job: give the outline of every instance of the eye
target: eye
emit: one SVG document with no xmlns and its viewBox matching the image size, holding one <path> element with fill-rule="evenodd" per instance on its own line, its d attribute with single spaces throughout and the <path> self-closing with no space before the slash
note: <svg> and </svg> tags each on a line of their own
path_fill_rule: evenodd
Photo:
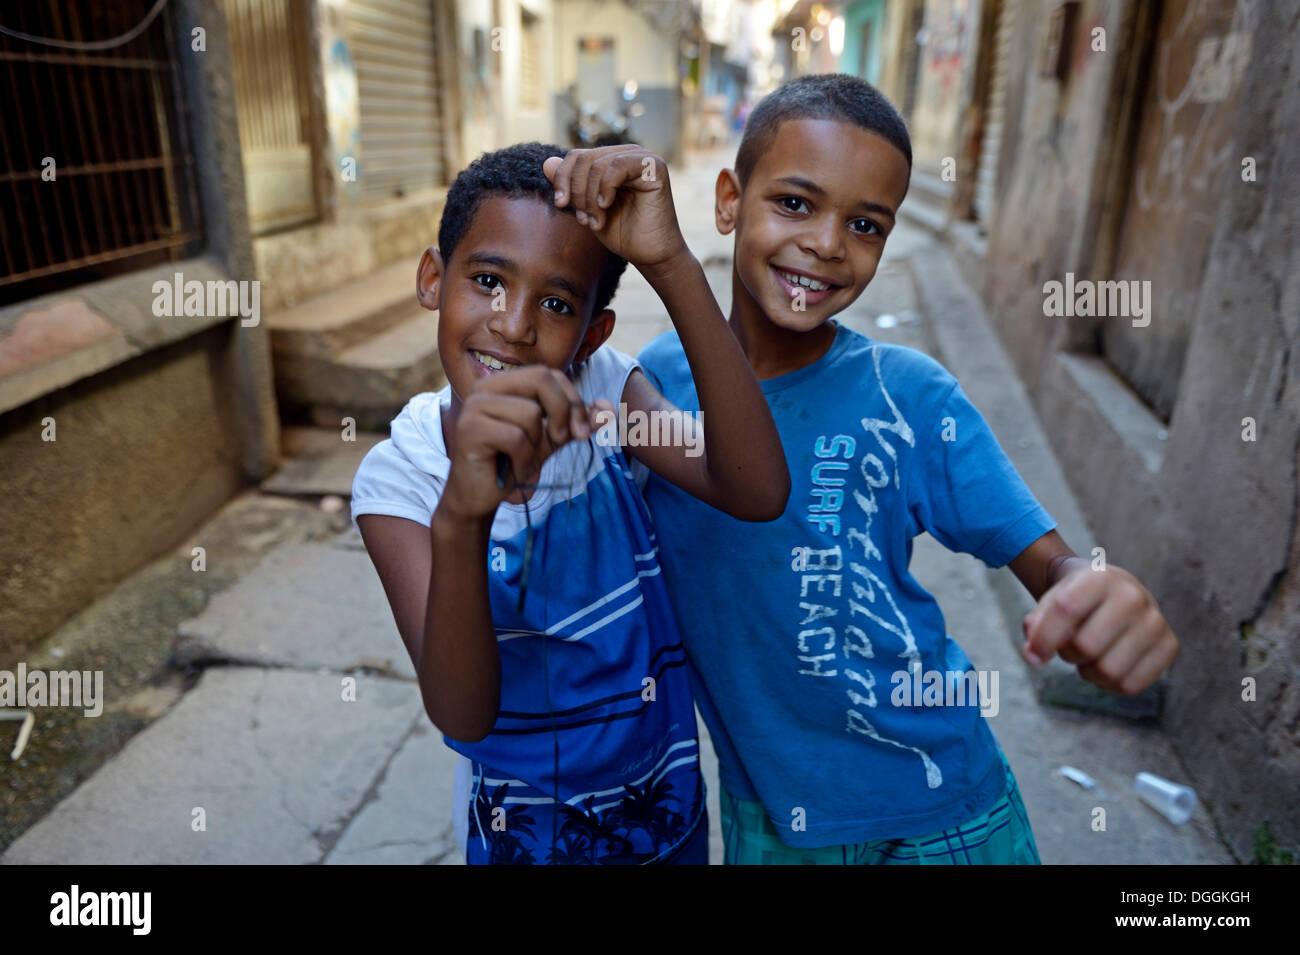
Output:
<svg viewBox="0 0 1300 955">
<path fill-rule="evenodd" d="M 797 196 L 784 196 L 777 199 L 778 204 L 787 212 L 796 213 L 803 211 L 809 211 L 807 201 Z"/>
<path fill-rule="evenodd" d="M 860 218 L 851 221 L 850 228 L 854 231 L 864 235 L 869 235 L 873 234 L 872 229 L 876 235 L 884 235 L 883 229 L 876 223 L 872 220 L 865 218 Z"/>
<path fill-rule="evenodd" d="M 561 298 L 555 296 L 551 296 L 542 300 L 541 305 L 548 310 L 554 311 L 560 314 L 576 314 L 574 308 Z"/>
<path fill-rule="evenodd" d="M 471 280 L 485 290 L 494 290 L 503 285 L 502 280 L 497 276 L 491 273 L 480 273 L 475 275 L 471 276 Z"/>
</svg>

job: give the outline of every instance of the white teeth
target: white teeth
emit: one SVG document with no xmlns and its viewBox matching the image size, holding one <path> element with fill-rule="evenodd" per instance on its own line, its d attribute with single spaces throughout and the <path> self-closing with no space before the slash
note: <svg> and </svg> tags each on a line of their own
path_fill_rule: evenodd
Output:
<svg viewBox="0 0 1300 955">
<path fill-rule="evenodd" d="M 829 285 L 807 277 L 784 272 L 779 272 L 783 277 L 792 284 L 800 285 L 814 291 L 821 291 L 830 288 Z"/>
<path fill-rule="evenodd" d="M 509 367 L 507 364 L 491 356 L 475 351 L 471 350 L 471 354 L 477 361 L 486 366 L 495 370 L 502 370 Z"/>
</svg>

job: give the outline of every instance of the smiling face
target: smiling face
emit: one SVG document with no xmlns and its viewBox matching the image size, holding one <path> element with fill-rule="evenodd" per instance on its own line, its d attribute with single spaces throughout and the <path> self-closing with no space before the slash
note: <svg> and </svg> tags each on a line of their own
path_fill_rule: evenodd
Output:
<svg viewBox="0 0 1300 955">
<path fill-rule="evenodd" d="M 540 198 L 491 196 L 483 200 L 447 264 L 433 249 L 426 252 L 418 270 L 418 295 L 424 307 L 439 310 L 438 339 L 439 354 L 452 389 L 454 410 L 478 380 L 529 363 L 564 370 L 589 356 L 611 333 L 615 314 L 607 309 L 592 316 L 601 272 L 608 254 L 604 246 L 571 215 L 555 210 Z"/>
<path fill-rule="evenodd" d="M 734 294 L 742 323 L 765 321 L 787 332 L 812 332 L 857 299 L 874 275 L 911 174 L 904 155 L 885 139 L 848 122 L 832 120 L 787 120 L 780 125 L 769 148 L 760 156 L 742 190 L 733 170 L 724 170 L 717 183 L 717 226 L 725 234 L 736 229 Z"/>
</svg>

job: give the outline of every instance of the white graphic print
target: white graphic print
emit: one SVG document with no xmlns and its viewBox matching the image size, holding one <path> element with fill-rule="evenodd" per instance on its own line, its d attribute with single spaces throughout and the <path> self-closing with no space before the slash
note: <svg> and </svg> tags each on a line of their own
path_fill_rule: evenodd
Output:
<svg viewBox="0 0 1300 955">
<path fill-rule="evenodd" d="M 852 496 L 862 516 L 862 526 L 848 526 L 849 515 L 843 514 L 845 478 L 837 475 L 847 471 L 859 444 L 849 435 L 819 436 L 813 451 L 819 460 L 811 468 L 812 499 L 806 518 L 820 531 L 839 537 L 843 524 L 851 556 L 855 545 L 861 548 L 861 562 L 849 559 L 849 618 L 855 622 L 843 625 L 841 634 L 830 625 L 809 626 L 838 616 L 840 609 L 824 599 L 842 597 L 843 557 L 840 545 L 820 550 L 809 547 L 795 548 L 791 569 L 800 573 L 799 606 L 803 613 L 797 640 L 799 676 L 837 678 L 840 664 L 852 685 L 847 687 L 846 731 L 915 752 L 923 764 L 929 789 L 942 785 L 942 773 L 929 754 L 916 747 L 881 736 L 862 710 L 878 706 L 873 673 L 862 673 L 848 665 L 854 653 L 864 659 L 875 658 L 875 649 L 865 629 L 857 625 L 859 616 L 877 627 L 884 639 L 897 638 L 907 672 L 918 672 L 921 666 L 920 652 L 909 624 L 884 580 L 867 563 L 885 561 L 870 533 L 873 519 L 879 510 L 875 492 L 893 483 L 894 490 L 901 490 L 898 449 L 885 435 L 891 434 L 914 449 L 915 434 L 884 386 L 880 368 L 880 350 L 873 349 L 874 366 L 881 393 L 894 419 L 862 418 L 861 425 L 875 443 L 858 461 L 866 492 L 854 488 Z M 842 659 L 836 651 L 836 636 L 841 636 Z"/>
</svg>

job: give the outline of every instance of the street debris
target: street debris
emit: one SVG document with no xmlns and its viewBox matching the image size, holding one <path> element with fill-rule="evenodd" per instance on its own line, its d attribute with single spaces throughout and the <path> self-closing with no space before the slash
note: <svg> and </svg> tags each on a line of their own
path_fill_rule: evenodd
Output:
<svg viewBox="0 0 1300 955">
<path fill-rule="evenodd" d="M 22 724 L 19 729 L 16 741 L 11 753 L 11 761 L 17 760 L 24 750 L 34 725 L 34 715 L 28 710 L 0 710 L 0 720 L 16 721 L 21 720 Z"/>
<path fill-rule="evenodd" d="M 1076 768 L 1067 765 L 1061 767 L 1057 770 L 1057 774 L 1073 781 L 1083 788 L 1090 790 L 1095 789 L 1097 785 L 1096 781 L 1091 776 Z"/>
<path fill-rule="evenodd" d="M 1150 773 L 1140 772 L 1135 777 L 1135 790 L 1141 799 L 1176 825 L 1180 825 L 1187 822 L 1193 813 L 1196 803 L 1196 795 L 1193 789 L 1170 781 Z"/>
</svg>

